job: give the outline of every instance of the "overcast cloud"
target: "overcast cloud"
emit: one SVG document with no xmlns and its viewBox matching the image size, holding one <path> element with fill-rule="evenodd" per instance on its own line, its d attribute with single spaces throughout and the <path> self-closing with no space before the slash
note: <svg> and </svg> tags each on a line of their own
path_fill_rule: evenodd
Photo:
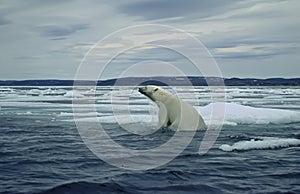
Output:
<svg viewBox="0 0 300 194">
<path fill-rule="evenodd" d="M 88 0 L 84 1 L 74 0 L 61 1 L 57 0 L 50 1 L 30 0 L 2 0 L 0 4 L 0 79 L 73 79 L 81 60 L 89 49 L 101 39 L 119 29 L 134 25 L 149 24 L 160 24 L 173 26 L 191 34 L 202 42 L 208 49 L 216 60 L 225 77 L 299 77 L 300 67 L 300 0 L 261 0 L 257 1 L 213 0 L 191 0 L 183 1 L 161 0 L 147 0 L 105 1 Z M 159 60 L 177 65 L 184 65 L 184 60 L 169 51 L 165 52 L 167 58 L 160 49 L 149 48 L 148 52 L 144 50 L 136 55 L 133 50 L 127 59 L 124 54 L 111 67 L 111 78 L 117 76 L 115 70 L 124 69 L 124 64 L 128 65 L 145 61 L 154 61 Z M 112 50 L 125 44 L 125 39 L 119 38 L 112 44 L 102 46 Z M 166 36 L 165 41 L 175 44 L 174 40 Z M 107 72 L 107 78 L 110 78 L 110 72 Z M 151 66 L 150 62 L 146 64 Z"/>
</svg>

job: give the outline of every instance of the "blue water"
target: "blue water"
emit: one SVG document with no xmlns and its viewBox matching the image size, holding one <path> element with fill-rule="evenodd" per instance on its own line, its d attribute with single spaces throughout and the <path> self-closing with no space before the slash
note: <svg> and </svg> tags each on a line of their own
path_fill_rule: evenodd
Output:
<svg viewBox="0 0 300 194">
<path fill-rule="evenodd" d="M 300 116 L 297 122 L 300 102 L 300 88 L 273 88 L 273 92 L 268 88 L 232 88 L 227 92 L 229 102 L 242 105 L 243 111 L 252 110 L 248 106 L 260 108 L 269 112 L 269 123 L 252 121 L 247 120 L 243 121 L 240 116 L 236 121 L 231 114 L 230 122 L 237 122 L 233 124 L 224 125 L 218 138 L 211 149 L 204 155 L 199 155 L 197 151 L 205 132 L 201 131 L 196 133 L 192 142 L 182 153 L 171 162 L 157 168 L 143 171 L 132 171 L 118 168 L 104 162 L 91 152 L 82 140 L 72 118 L 71 100 L 68 93 L 72 88 L 25 88 L 0 88 L 1 111 L 0 118 L 0 131 L 1 135 L 0 144 L 0 193 L 145 193 L 288 193 L 300 193 L 300 144 L 292 145 L 288 144 L 272 147 L 227 151 L 220 149 L 220 145 L 232 145 L 238 142 L 251 141 L 259 141 L 262 137 L 300 140 Z M 108 121 L 104 125 L 108 134 L 113 134 L 114 138 L 121 144 L 128 147 L 144 149 L 162 144 L 175 133 L 171 131 L 158 131 L 143 138 L 131 133 L 125 133 L 118 123 Z M 97 100 L 99 117 L 109 118 L 109 105 L 106 101 L 109 88 L 98 88 Z M 143 122 L 143 116 L 152 105 L 145 99 L 137 94 L 131 100 L 136 117 L 142 116 L 139 122 Z M 282 114 L 290 113 L 289 117 L 291 121 L 274 123 L 277 113 L 273 115 L 272 109 L 282 110 Z M 208 97 L 202 101 L 204 107 L 209 101 Z M 146 110 L 139 109 L 138 104 Z M 145 126 L 149 124 L 145 119 Z M 251 97 L 247 94 L 256 94 Z M 84 96 L 89 96 L 85 92 Z M 287 110 L 294 112 L 285 112 Z"/>
</svg>

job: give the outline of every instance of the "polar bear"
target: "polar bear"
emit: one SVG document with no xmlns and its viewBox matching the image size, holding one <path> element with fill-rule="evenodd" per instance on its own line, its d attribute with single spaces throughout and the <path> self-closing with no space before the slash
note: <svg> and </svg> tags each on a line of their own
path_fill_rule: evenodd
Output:
<svg viewBox="0 0 300 194">
<path fill-rule="evenodd" d="M 159 112 L 158 115 L 159 119 L 158 128 L 170 128 L 176 130 L 202 130 L 207 129 L 203 119 L 199 114 L 195 108 L 189 104 L 183 101 L 178 97 L 161 88 L 153 85 L 149 85 L 137 90 L 142 94 L 146 96 L 157 104 L 159 108 Z"/>
</svg>

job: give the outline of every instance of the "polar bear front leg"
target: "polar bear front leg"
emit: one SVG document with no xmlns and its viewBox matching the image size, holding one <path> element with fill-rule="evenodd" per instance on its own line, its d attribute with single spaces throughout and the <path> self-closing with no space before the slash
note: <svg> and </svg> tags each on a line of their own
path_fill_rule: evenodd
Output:
<svg viewBox="0 0 300 194">
<path fill-rule="evenodd" d="M 167 128 L 170 124 L 168 116 L 168 113 L 166 107 L 163 103 L 158 103 L 159 108 L 158 117 L 158 128 Z"/>
</svg>

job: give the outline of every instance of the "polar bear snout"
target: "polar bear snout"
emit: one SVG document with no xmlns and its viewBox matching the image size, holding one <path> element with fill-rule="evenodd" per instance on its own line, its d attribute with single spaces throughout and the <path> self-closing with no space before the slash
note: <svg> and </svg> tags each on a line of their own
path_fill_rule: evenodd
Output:
<svg viewBox="0 0 300 194">
<path fill-rule="evenodd" d="M 153 97 L 153 93 L 150 89 L 149 91 L 149 87 L 146 86 L 146 87 L 139 88 L 138 91 L 142 94 L 146 96 L 153 101 L 155 101 L 155 99 Z"/>
<path fill-rule="evenodd" d="M 145 89 L 145 87 L 143 88 L 138 88 L 138 90 L 141 94 L 145 94 L 146 87 Z"/>
<path fill-rule="evenodd" d="M 149 95 L 147 91 L 147 88 L 145 87 L 141 88 L 139 88 L 138 91 L 142 94 L 148 97 L 149 97 Z"/>
</svg>

